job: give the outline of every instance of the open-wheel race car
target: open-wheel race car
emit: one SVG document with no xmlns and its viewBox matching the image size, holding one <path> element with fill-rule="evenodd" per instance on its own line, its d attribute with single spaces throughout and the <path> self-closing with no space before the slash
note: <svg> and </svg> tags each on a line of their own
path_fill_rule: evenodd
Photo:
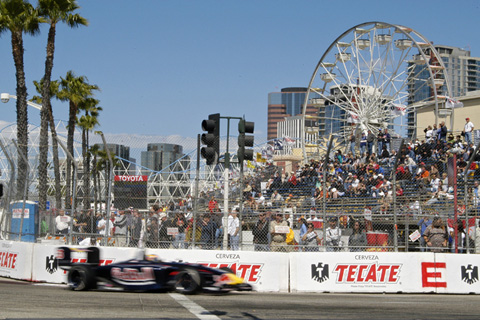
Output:
<svg viewBox="0 0 480 320">
<path fill-rule="evenodd" d="M 128 291 L 174 291 L 184 294 L 194 294 L 201 291 L 214 292 L 245 291 L 252 291 L 252 286 L 244 282 L 242 278 L 237 277 L 231 269 L 216 269 L 197 264 L 193 264 L 178 262 L 168 262 L 160 261 L 154 256 L 145 256 L 141 259 L 132 259 L 107 265 L 100 265 L 100 251 L 98 247 L 79 248 L 59 247 L 57 251 L 58 266 L 67 271 L 67 281 L 70 288 L 77 291 L 99 289 L 122 289 Z M 85 263 L 72 263 L 72 252 L 80 252 L 87 257 Z"/>
</svg>

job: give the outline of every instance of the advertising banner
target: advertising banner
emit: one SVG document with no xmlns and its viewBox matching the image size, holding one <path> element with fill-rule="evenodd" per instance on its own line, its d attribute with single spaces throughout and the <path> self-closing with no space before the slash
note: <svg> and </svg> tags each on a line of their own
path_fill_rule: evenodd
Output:
<svg viewBox="0 0 480 320">
<path fill-rule="evenodd" d="M 24 280 L 31 280 L 32 272 L 32 265 L 31 261 L 33 248 L 34 244 L 21 242 L 0 240 L 0 276 L 5 277 Z"/>
<path fill-rule="evenodd" d="M 426 286 L 422 288 L 422 277 L 421 266 L 423 262 L 435 262 L 433 253 L 401 253 L 379 252 L 375 253 L 363 252 L 335 253 L 325 252 L 309 253 L 290 253 L 290 272 L 291 290 L 295 292 L 366 292 L 370 293 L 379 292 L 435 292 L 436 287 Z"/>
<path fill-rule="evenodd" d="M 476 254 L 437 254 L 435 256 L 436 260 L 434 265 L 430 265 L 429 273 L 430 271 L 430 277 L 435 281 L 437 293 L 480 293 L 479 271 L 480 263 L 480 255 Z"/>
<path fill-rule="evenodd" d="M 147 253 L 156 255 L 161 259 L 167 261 L 180 261 L 192 263 L 197 263 L 217 268 L 225 267 L 229 268 L 248 283 L 252 285 L 256 291 L 271 292 L 288 292 L 289 273 L 288 266 L 288 254 L 284 253 L 276 253 L 233 251 L 197 250 L 174 250 L 148 249 Z"/>
</svg>

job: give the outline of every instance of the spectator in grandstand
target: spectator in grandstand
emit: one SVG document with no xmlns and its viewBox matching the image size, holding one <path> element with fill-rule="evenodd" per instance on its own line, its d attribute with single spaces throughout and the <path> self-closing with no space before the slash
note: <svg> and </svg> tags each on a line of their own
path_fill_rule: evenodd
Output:
<svg viewBox="0 0 480 320">
<path fill-rule="evenodd" d="M 252 186 L 247 182 L 244 189 L 243 190 L 243 199 L 246 200 L 250 199 L 251 196 L 252 198 Z"/>
<path fill-rule="evenodd" d="M 211 196 L 210 200 L 208 204 L 208 208 L 210 212 L 211 213 L 212 213 L 218 209 L 218 202 L 216 201 L 214 196 Z"/>
<path fill-rule="evenodd" d="M 303 245 L 304 251 L 309 252 L 314 252 L 319 251 L 319 247 L 317 246 L 321 243 L 321 239 L 318 235 L 314 228 L 314 224 L 312 223 L 308 223 L 307 228 L 307 232 L 305 233 L 301 239 Z"/>
<path fill-rule="evenodd" d="M 238 210 L 237 208 L 233 210 L 232 210 L 229 215 L 227 221 L 227 229 L 229 241 L 229 245 L 231 250 L 239 250 L 240 230 L 241 230 L 240 223 L 238 216 Z"/>
<path fill-rule="evenodd" d="M 272 194 L 271 197 L 271 201 L 273 208 L 277 208 L 281 207 L 283 203 L 283 199 L 282 195 L 277 191 L 279 190 L 275 190 Z"/>
<path fill-rule="evenodd" d="M 457 237 L 455 237 L 455 224 L 454 222 L 453 227 L 448 227 L 449 234 L 451 239 L 452 239 L 450 251 L 453 253 L 456 253 L 456 249 L 455 247 L 457 246 L 458 253 L 464 253 L 466 236 L 462 221 L 457 221 L 456 225 L 457 229 Z"/>
<path fill-rule="evenodd" d="M 350 136 L 349 140 L 350 144 L 350 151 L 353 155 L 355 154 L 356 138 L 354 133 L 353 132 Z"/>
<path fill-rule="evenodd" d="M 360 155 L 362 158 L 365 154 L 365 152 L 367 145 L 367 136 L 364 131 L 360 139 Z"/>
<path fill-rule="evenodd" d="M 331 217 L 329 220 L 329 225 L 326 230 L 326 235 L 325 239 L 326 243 L 326 250 L 332 252 L 336 252 L 341 250 L 341 234 L 342 234 L 341 230 L 337 225 L 338 219 L 335 217 Z"/>
<path fill-rule="evenodd" d="M 84 216 L 83 219 L 84 224 L 83 231 L 85 233 L 89 234 L 94 233 L 93 227 L 94 223 L 94 218 L 92 214 L 92 210 L 91 209 L 86 211 Z"/>
<path fill-rule="evenodd" d="M 447 135 L 447 143 L 453 145 L 455 142 L 455 138 L 453 134 L 452 133 L 449 133 L 448 137 Z"/>
<path fill-rule="evenodd" d="M 186 237 L 185 230 L 187 226 L 184 215 L 182 212 L 177 212 L 173 221 L 173 227 L 177 229 L 178 233 L 174 235 L 173 236 L 173 247 L 177 249 L 184 249 L 185 247 L 185 239 Z"/>
<path fill-rule="evenodd" d="M 390 143 L 391 145 L 391 135 L 389 133 L 387 128 L 385 128 L 384 131 L 384 135 L 383 140 L 384 138 L 384 144 L 387 148 L 388 152 L 392 151 L 391 150 Z"/>
<path fill-rule="evenodd" d="M 431 173 L 430 180 L 430 186 L 428 190 L 431 192 L 436 193 L 439 189 L 439 185 L 440 187 L 441 181 L 439 177 L 438 178 L 438 173 Z"/>
<path fill-rule="evenodd" d="M 84 220 L 82 213 L 78 212 L 74 212 L 73 219 L 73 232 L 76 233 L 81 233 L 83 232 L 83 228 L 85 224 L 83 220 Z"/>
<path fill-rule="evenodd" d="M 198 246 L 201 240 L 201 230 L 202 228 L 201 223 L 197 222 L 195 228 L 196 228 L 195 235 L 196 236 L 192 236 L 194 235 L 193 229 L 194 219 L 192 218 L 188 220 L 188 222 L 186 230 L 186 248 L 192 246 L 194 241 L 195 241 L 195 246 Z"/>
<path fill-rule="evenodd" d="M 142 218 L 138 210 L 134 209 L 133 211 L 132 230 L 131 235 L 131 239 L 130 243 L 132 247 L 138 247 L 140 243 L 139 244 L 140 240 L 142 231 Z"/>
<path fill-rule="evenodd" d="M 302 216 L 299 220 L 300 226 L 300 230 L 299 235 L 300 239 L 299 244 L 301 245 L 305 244 L 303 242 L 303 237 L 307 232 L 308 228 L 308 224 L 307 220 L 303 217 Z"/>
<path fill-rule="evenodd" d="M 270 247 L 272 251 L 276 252 L 281 251 L 286 252 L 286 237 L 288 230 L 288 226 L 287 222 L 283 220 L 283 217 L 278 211 L 275 215 L 275 220 L 270 222 L 270 227 L 269 231 L 271 235 L 271 240 Z"/>
<path fill-rule="evenodd" d="M 276 190 L 279 189 L 282 185 L 282 179 L 281 175 L 278 171 L 276 172 L 275 173 L 272 182 L 270 186 L 271 191 L 272 190 Z"/>
<path fill-rule="evenodd" d="M 444 121 L 442 121 L 437 131 L 437 139 L 443 142 L 446 142 L 447 140 L 447 135 L 448 131 Z"/>
<path fill-rule="evenodd" d="M 209 250 L 214 249 L 215 243 L 215 234 L 217 227 L 217 225 L 211 219 L 211 218 L 210 214 L 204 214 L 203 219 L 201 227 L 201 234 L 200 241 L 202 249 L 204 249 Z"/>
<path fill-rule="evenodd" d="M 368 130 L 367 139 L 367 151 L 370 156 L 373 152 L 373 148 L 375 139 L 375 135 L 370 131 L 372 130 Z"/>
<path fill-rule="evenodd" d="M 261 191 L 259 194 L 259 196 L 255 201 L 255 211 L 263 210 L 264 209 L 266 204 L 266 200 L 264 195 Z"/>
<path fill-rule="evenodd" d="M 366 248 L 367 244 L 367 240 L 365 232 L 363 232 L 360 221 L 355 221 L 353 225 L 352 232 L 352 233 L 349 237 L 348 242 L 349 250 L 352 252 L 364 251 Z"/>
<path fill-rule="evenodd" d="M 433 220 L 431 225 L 427 227 L 424 233 L 424 239 L 430 252 L 444 252 L 447 247 L 448 241 L 448 233 L 442 220 L 440 217 L 436 216 Z"/>
<path fill-rule="evenodd" d="M 464 126 L 463 135 L 464 133 L 465 142 L 468 144 L 473 143 L 472 137 L 472 133 L 474 130 L 474 124 L 471 122 L 469 117 L 465 118 L 466 122 Z"/>
<path fill-rule="evenodd" d="M 377 135 L 377 147 L 378 153 L 381 153 L 383 149 L 384 143 L 384 134 L 382 130 L 383 129 L 379 129 L 379 131 Z"/>
<path fill-rule="evenodd" d="M 223 213 L 218 208 L 216 212 L 215 212 L 211 215 L 211 219 L 216 226 L 215 235 L 215 243 L 214 247 L 216 248 L 223 249 L 223 225 L 222 221 L 223 217 Z"/>
<path fill-rule="evenodd" d="M 297 180 L 296 175 L 294 171 L 292 171 L 288 180 L 287 181 L 287 187 L 290 189 L 294 188 L 297 184 Z"/>
<path fill-rule="evenodd" d="M 150 224 L 146 227 L 146 247 L 151 248 L 158 248 L 159 236 L 159 229 L 158 220 L 155 216 L 150 220 Z"/>
<path fill-rule="evenodd" d="M 419 220 L 417 224 L 419 227 L 419 231 L 421 236 L 419 239 L 420 246 L 420 250 L 421 252 L 425 252 L 427 248 L 426 244 L 426 240 L 424 236 L 427 228 L 429 226 L 432 224 L 432 221 L 429 216 L 425 215 L 422 219 Z"/>
<path fill-rule="evenodd" d="M 113 236 L 112 231 L 114 227 L 112 221 L 109 221 L 109 231 L 108 233 L 106 232 L 107 224 L 106 214 L 104 213 L 103 213 L 97 223 L 97 232 L 102 235 L 105 236 Z"/>
<path fill-rule="evenodd" d="M 426 141 L 429 142 L 431 142 L 434 138 L 434 134 L 432 126 L 429 125 L 426 129 L 424 129 Z"/>
<path fill-rule="evenodd" d="M 474 241 L 475 252 L 476 254 L 480 254 L 480 219 L 477 219 L 477 224 L 476 228 L 473 228 L 472 232 L 469 233 L 469 235 L 470 239 Z"/>
<path fill-rule="evenodd" d="M 173 221 L 169 220 L 167 215 L 164 211 L 160 214 L 159 225 L 159 247 L 162 248 L 169 248 L 171 243 L 171 235 L 168 234 L 168 228 L 172 228 L 173 227 L 172 222 Z"/>
<path fill-rule="evenodd" d="M 464 145 L 460 135 L 457 135 L 456 139 L 453 144 L 453 148 L 452 152 L 459 153 L 464 151 Z"/>
<path fill-rule="evenodd" d="M 254 251 L 269 251 L 269 222 L 266 217 L 266 213 L 259 213 L 259 217 L 257 222 L 252 230 L 254 247 Z"/>
<path fill-rule="evenodd" d="M 384 164 L 388 164 L 388 163 L 390 160 L 390 154 L 386 145 L 383 145 L 383 149 L 381 149 L 381 153 L 379 153 L 379 155 L 380 163 Z"/>
<path fill-rule="evenodd" d="M 114 233 L 115 237 L 115 246 L 118 247 L 125 247 L 127 244 L 127 219 L 125 215 L 125 211 L 123 210 L 119 210 L 118 214 L 115 218 L 114 225 L 115 229 Z"/>
<path fill-rule="evenodd" d="M 70 223 L 70 217 L 65 215 L 65 210 L 61 209 L 59 210 L 59 214 L 55 219 L 56 232 L 59 234 L 63 235 L 67 235 Z"/>
</svg>

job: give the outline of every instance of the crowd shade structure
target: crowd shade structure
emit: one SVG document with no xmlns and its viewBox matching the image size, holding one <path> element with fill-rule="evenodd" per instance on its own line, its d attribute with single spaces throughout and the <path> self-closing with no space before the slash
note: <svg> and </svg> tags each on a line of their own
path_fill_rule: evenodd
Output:
<svg viewBox="0 0 480 320">
<path fill-rule="evenodd" d="M 321 138 L 333 134 L 338 140 L 347 141 L 353 132 L 358 139 L 362 132 L 370 130 L 376 135 L 379 129 L 394 129 L 400 134 L 406 129 L 402 118 L 415 116 L 415 109 L 426 104 L 434 104 L 435 116 L 435 124 L 443 114 L 445 96 L 450 96 L 450 87 L 443 61 L 431 42 L 418 32 L 408 27 L 381 22 L 367 22 L 352 27 L 339 36 L 327 49 L 318 62 L 309 83 L 303 109 L 303 116 L 305 120 L 316 118 L 319 124 L 318 135 L 312 135 L 307 132 L 302 136 L 304 161 L 308 161 L 309 155 L 317 153 L 316 148 L 321 148 Z M 310 116 L 306 114 L 307 105 L 318 106 L 318 116 Z"/>
</svg>

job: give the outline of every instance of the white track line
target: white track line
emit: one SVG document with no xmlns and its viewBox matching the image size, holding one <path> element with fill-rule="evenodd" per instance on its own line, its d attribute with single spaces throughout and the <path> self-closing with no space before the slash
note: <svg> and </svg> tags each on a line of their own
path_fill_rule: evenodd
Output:
<svg viewBox="0 0 480 320">
<path fill-rule="evenodd" d="M 210 314 L 209 311 L 208 311 L 192 301 L 187 297 L 183 295 L 176 293 L 169 293 L 170 296 L 181 305 L 194 315 L 199 319 L 206 320 L 220 320 L 220 318 L 215 315 Z"/>
</svg>

